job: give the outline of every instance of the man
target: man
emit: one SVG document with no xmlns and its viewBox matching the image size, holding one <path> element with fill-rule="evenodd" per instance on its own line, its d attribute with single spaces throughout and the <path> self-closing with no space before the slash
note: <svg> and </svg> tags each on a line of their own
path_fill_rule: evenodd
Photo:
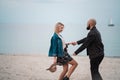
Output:
<svg viewBox="0 0 120 80">
<path fill-rule="evenodd" d="M 104 57 L 104 46 L 102 42 L 100 33 L 96 28 L 96 20 L 94 19 L 90 19 L 87 24 L 87 30 L 91 30 L 90 31 L 87 36 L 87 37 L 83 39 L 76 42 L 71 43 L 74 45 L 78 44 L 82 44 L 74 53 L 73 55 L 75 56 L 76 55 L 82 51 L 86 48 L 87 48 L 87 56 L 88 54 L 90 59 L 90 63 L 91 69 L 90 67 L 91 72 L 92 80 L 103 80 L 99 72 L 99 66 L 102 61 Z"/>
</svg>

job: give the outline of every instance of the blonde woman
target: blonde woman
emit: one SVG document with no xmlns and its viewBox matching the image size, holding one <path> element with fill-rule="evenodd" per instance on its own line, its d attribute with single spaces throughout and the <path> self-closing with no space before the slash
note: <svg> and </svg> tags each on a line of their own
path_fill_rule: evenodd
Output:
<svg viewBox="0 0 120 80">
<path fill-rule="evenodd" d="M 53 57 L 53 64 L 57 64 L 58 65 L 63 66 L 63 70 L 61 74 L 60 75 L 58 80 L 69 80 L 69 78 L 77 66 L 79 64 L 67 53 L 67 49 L 66 49 L 68 44 L 65 44 L 65 42 L 63 38 L 60 34 L 63 30 L 64 28 L 64 24 L 60 22 L 58 22 L 55 26 L 55 30 L 54 34 L 51 39 L 51 43 L 49 51 L 49 56 L 52 57 Z M 69 70 L 68 67 L 69 69 L 69 64 L 72 65 Z"/>
</svg>

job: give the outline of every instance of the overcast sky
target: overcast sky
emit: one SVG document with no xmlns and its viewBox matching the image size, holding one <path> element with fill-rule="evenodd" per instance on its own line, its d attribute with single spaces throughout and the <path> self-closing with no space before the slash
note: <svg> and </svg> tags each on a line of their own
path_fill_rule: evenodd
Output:
<svg viewBox="0 0 120 80">
<path fill-rule="evenodd" d="M 80 23 L 83 24 L 90 18 L 95 18 L 100 22 L 106 25 L 111 17 L 116 24 L 120 23 L 119 22 L 120 16 L 120 5 L 119 7 L 120 0 L 0 0 L 0 23 L 15 23 L 22 24 L 20 23 L 31 24 L 49 24 L 54 23 L 58 21 L 61 21 L 65 23 L 71 23 L 76 24 Z"/>
</svg>

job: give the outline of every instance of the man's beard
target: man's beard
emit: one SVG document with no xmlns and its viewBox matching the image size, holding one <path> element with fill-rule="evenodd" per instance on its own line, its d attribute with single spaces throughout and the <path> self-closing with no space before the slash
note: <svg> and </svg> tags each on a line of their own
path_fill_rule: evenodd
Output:
<svg viewBox="0 0 120 80">
<path fill-rule="evenodd" d="M 85 29 L 90 30 L 90 26 L 86 26 L 88 27 Z"/>
</svg>

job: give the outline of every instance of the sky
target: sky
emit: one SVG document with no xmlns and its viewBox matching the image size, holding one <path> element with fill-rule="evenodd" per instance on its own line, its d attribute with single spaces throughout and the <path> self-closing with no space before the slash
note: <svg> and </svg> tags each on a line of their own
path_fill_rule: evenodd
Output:
<svg viewBox="0 0 120 80">
<path fill-rule="evenodd" d="M 120 56 L 119 52 L 120 52 L 119 48 L 120 46 L 117 44 L 120 44 L 119 40 L 120 24 L 120 5 L 119 7 L 120 0 L 0 0 L 0 53 L 48 53 L 50 43 L 50 39 L 54 31 L 54 26 L 57 22 L 61 22 L 65 24 L 65 28 L 63 33 L 62 34 L 66 41 L 66 42 L 75 41 L 83 38 L 87 35 L 88 31 L 86 31 L 86 24 L 89 18 L 95 18 L 97 21 L 97 27 L 100 31 L 102 35 L 103 41 L 105 45 L 105 49 L 106 55 L 110 55 L 114 56 L 118 55 Z M 115 27 L 108 27 L 107 25 L 109 24 L 110 20 L 111 18 L 112 20 L 115 25 Z M 74 47 L 70 46 L 70 53 L 72 54 L 78 46 Z M 83 51 L 84 55 L 85 51 Z"/>
<path fill-rule="evenodd" d="M 95 18 L 102 23 L 104 19 L 104 23 L 108 22 L 111 17 L 117 23 L 119 23 L 118 20 L 120 18 L 119 13 L 120 15 L 119 5 L 120 1 L 118 0 L 0 0 L 0 23 L 5 23 L 28 24 L 49 24 L 54 23 L 58 21 L 61 21 L 67 24 L 71 23 L 74 24 L 79 24 L 77 23 L 85 24 L 85 20 L 86 21 L 90 18 Z"/>
</svg>

